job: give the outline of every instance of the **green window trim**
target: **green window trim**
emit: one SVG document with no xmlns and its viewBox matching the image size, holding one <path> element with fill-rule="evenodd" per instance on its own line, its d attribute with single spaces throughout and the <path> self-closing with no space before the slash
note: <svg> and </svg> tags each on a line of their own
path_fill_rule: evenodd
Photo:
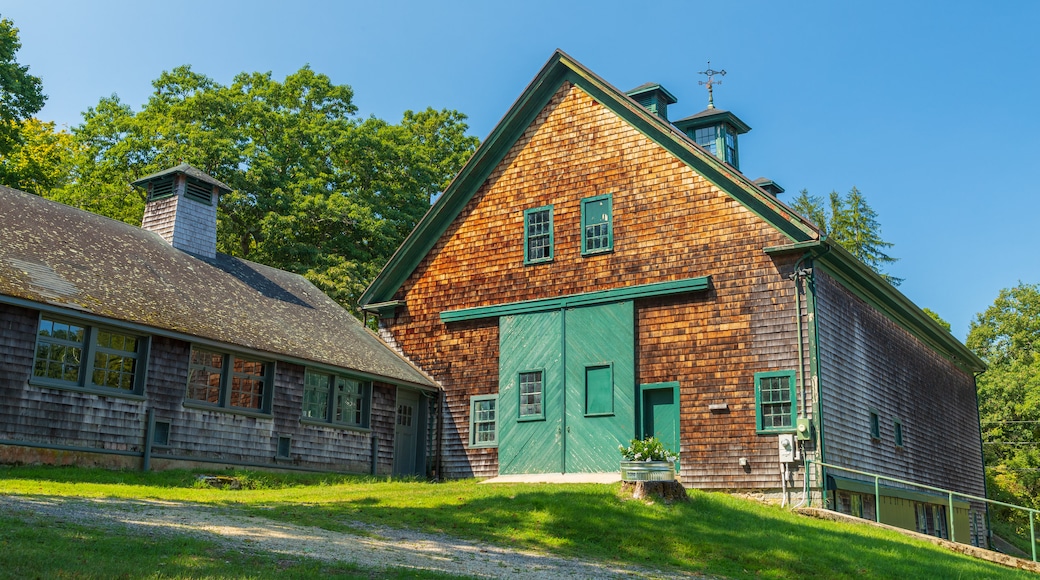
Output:
<svg viewBox="0 0 1040 580">
<path fill-rule="evenodd" d="M 880 441 L 881 437 L 880 430 L 880 413 L 875 409 L 869 407 L 868 411 L 870 438 L 874 441 Z"/>
<path fill-rule="evenodd" d="M 613 251 L 613 231 L 612 194 L 581 199 L 581 255 L 585 256 L 606 253 Z"/>
<path fill-rule="evenodd" d="M 550 263 L 554 258 L 554 242 L 553 205 L 524 210 L 524 264 Z"/>
<path fill-rule="evenodd" d="M 214 408 L 232 412 L 268 416 L 271 412 L 274 366 L 272 362 L 247 356 L 228 353 L 197 345 L 191 345 L 188 379 L 186 387 L 184 405 L 195 408 Z"/>
<path fill-rule="evenodd" d="M 304 378 L 304 395 L 301 412 L 301 421 L 306 423 L 358 429 L 368 429 L 370 425 L 372 387 L 370 382 L 339 374 L 307 369 Z"/>
<path fill-rule="evenodd" d="M 521 371 L 517 375 L 518 409 L 517 421 L 545 421 L 544 397 L 545 387 L 544 381 L 546 375 L 544 369 L 530 369 Z"/>
<path fill-rule="evenodd" d="M 796 430 L 795 423 L 796 400 L 795 391 L 795 371 L 791 370 L 754 373 L 755 391 L 756 425 L 756 433 L 762 434 L 781 433 L 792 433 Z"/>
<path fill-rule="evenodd" d="M 475 395 L 470 398 L 469 443 L 469 448 L 491 448 L 498 447 L 497 415 L 498 411 L 498 395 Z"/>
<path fill-rule="evenodd" d="M 894 419 L 893 421 L 894 443 L 897 448 L 903 448 L 904 444 L 903 427 L 901 419 Z"/>
<path fill-rule="evenodd" d="M 76 319 L 40 314 L 34 347 L 33 368 L 29 382 L 35 385 L 130 398 L 143 398 L 150 337 L 127 333 L 123 330 L 89 325 Z"/>
</svg>

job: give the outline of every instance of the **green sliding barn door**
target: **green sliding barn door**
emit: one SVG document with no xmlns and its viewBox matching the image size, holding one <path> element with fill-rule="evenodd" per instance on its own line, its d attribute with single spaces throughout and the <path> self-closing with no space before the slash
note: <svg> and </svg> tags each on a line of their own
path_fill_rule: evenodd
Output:
<svg viewBox="0 0 1040 580">
<path fill-rule="evenodd" d="M 560 311 L 500 317 L 499 470 L 500 474 L 570 472 L 615 472 L 619 463 L 618 444 L 628 442 L 635 432 L 634 313 L 631 301 L 612 304 L 568 309 Z"/>
</svg>

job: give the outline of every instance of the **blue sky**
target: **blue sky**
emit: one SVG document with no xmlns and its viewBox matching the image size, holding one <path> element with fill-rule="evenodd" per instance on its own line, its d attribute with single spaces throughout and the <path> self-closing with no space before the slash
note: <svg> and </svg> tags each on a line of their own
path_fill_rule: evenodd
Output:
<svg viewBox="0 0 1040 580">
<path fill-rule="evenodd" d="M 279 79 L 307 64 L 336 83 L 352 85 L 360 112 L 396 122 L 405 109 L 452 108 L 468 115 L 472 134 L 484 139 L 556 48 L 560 48 L 623 91 L 649 81 L 661 83 L 680 99 L 669 111 L 674 120 L 705 108 L 706 92 L 696 84 L 707 63 L 728 73 L 715 93 L 716 106 L 733 111 L 753 128 L 740 139 L 742 171 L 752 178 L 767 176 L 788 190 L 780 198 L 788 202 L 803 188 L 820 197 L 858 187 L 879 215 L 883 237 L 896 245 L 889 252 L 900 259 L 888 272 L 906 279 L 900 289 L 920 306 L 931 308 L 952 323 L 954 335 L 964 340 L 970 320 L 992 303 L 1001 288 L 1040 281 L 1036 225 L 1040 219 L 1040 198 L 1030 180 L 1040 158 L 1039 2 L 666 2 L 572 2 L 529 0 L 522 2 L 276 2 L 227 0 L 159 2 L 6 0 L 0 14 L 15 21 L 23 46 L 16 58 L 42 79 L 49 101 L 39 117 L 72 127 L 81 122 L 81 112 L 113 92 L 137 110 L 147 100 L 153 78 L 184 63 L 224 84 L 240 71 L 270 71 Z"/>
</svg>

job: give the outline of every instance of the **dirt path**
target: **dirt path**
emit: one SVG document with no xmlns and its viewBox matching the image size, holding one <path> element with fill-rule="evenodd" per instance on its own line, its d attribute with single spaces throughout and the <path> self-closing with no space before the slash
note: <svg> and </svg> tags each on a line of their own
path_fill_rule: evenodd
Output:
<svg viewBox="0 0 1040 580">
<path fill-rule="evenodd" d="M 273 521 L 258 517 L 238 515 L 225 509 L 200 504 L 145 500 L 94 499 L 0 495 L 0 512 L 27 517 L 43 517 L 95 527 L 125 527 L 162 534 L 185 534 L 220 543 L 229 548 L 327 560 L 352 562 L 361 566 L 378 568 L 388 566 L 425 569 L 481 578 L 521 577 L 527 579 L 642 578 L 703 578 L 698 576 L 566 559 L 539 553 L 512 550 L 475 543 L 446 536 L 380 527 L 364 527 L 368 535 L 355 535 Z"/>
</svg>

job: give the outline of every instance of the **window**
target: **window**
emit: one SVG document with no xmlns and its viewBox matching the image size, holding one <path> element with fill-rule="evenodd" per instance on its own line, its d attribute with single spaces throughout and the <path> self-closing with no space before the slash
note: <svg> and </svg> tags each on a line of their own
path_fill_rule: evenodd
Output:
<svg viewBox="0 0 1040 580">
<path fill-rule="evenodd" d="M 519 420 L 527 420 L 544 419 L 543 396 L 543 381 L 544 371 L 538 370 L 519 373 Z"/>
<path fill-rule="evenodd" d="M 217 352 L 193 346 L 191 352 L 186 398 L 192 402 L 220 407 L 265 413 L 270 413 L 271 388 L 270 384 L 271 368 L 270 363 L 240 356 Z"/>
<path fill-rule="evenodd" d="M 142 394 L 147 339 L 113 330 L 93 327 L 80 323 L 42 316 L 39 323 L 33 368 L 33 382 L 50 386 L 83 388 L 91 391 L 130 394 Z"/>
<path fill-rule="evenodd" d="M 716 132 L 716 126 L 710 126 L 712 127 L 699 128 L 695 130 L 694 135 L 695 142 L 706 149 L 713 155 L 717 155 Z"/>
<path fill-rule="evenodd" d="M 770 372 L 755 373 L 756 414 L 757 418 L 757 433 L 783 433 L 792 432 L 794 427 L 794 402 L 795 398 L 794 371 L 776 371 Z"/>
<path fill-rule="evenodd" d="M 309 370 L 305 372 L 303 410 L 303 418 L 312 421 L 361 428 L 369 428 L 371 383 L 332 374 Z"/>
<path fill-rule="evenodd" d="M 725 154 L 724 161 L 728 163 L 734 167 L 738 167 L 736 138 L 736 134 L 728 125 L 723 128 Z"/>
<path fill-rule="evenodd" d="M 903 439 L 903 434 L 902 425 L 900 420 L 896 419 L 893 423 L 894 435 L 894 440 L 895 446 L 900 448 L 904 446 Z"/>
<path fill-rule="evenodd" d="M 582 255 L 586 255 L 607 252 L 613 250 L 612 213 L 612 197 L 607 195 L 584 199 L 581 203 L 582 241 Z"/>
<path fill-rule="evenodd" d="M 870 433 L 871 439 L 876 440 L 880 440 L 880 429 L 879 416 L 877 411 L 871 410 L 869 412 L 869 421 Z"/>
<path fill-rule="evenodd" d="M 471 397 L 470 414 L 470 447 L 478 448 L 483 447 L 497 447 L 497 395 L 482 395 Z"/>
<path fill-rule="evenodd" d="M 553 220 L 552 205 L 533 209 L 525 210 L 524 215 L 524 225 L 525 229 L 524 238 L 524 264 L 547 262 L 553 261 Z"/>
</svg>

